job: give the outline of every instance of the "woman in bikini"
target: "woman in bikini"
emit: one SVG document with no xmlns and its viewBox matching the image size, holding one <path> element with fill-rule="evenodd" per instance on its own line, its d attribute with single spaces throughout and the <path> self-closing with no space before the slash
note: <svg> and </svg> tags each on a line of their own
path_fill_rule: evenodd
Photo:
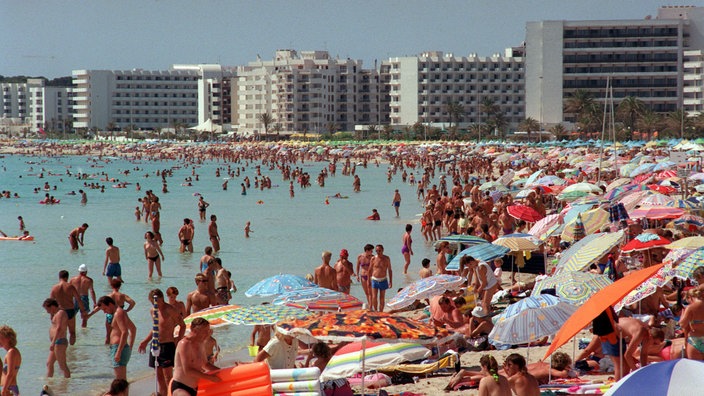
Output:
<svg viewBox="0 0 704 396">
<path fill-rule="evenodd" d="M 368 272 L 371 261 L 373 254 L 374 246 L 370 244 L 364 245 L 364 253 L 360 254 L 357 259 L 357 265 L 356 269 L 358 282 L 359 281 L 362 286 L 367 299 L 367 306 L 371 306 L 371 281 Z"/>
<path fill-rule="evenodd" d="M 0 346 L 7 351 L 4 360 L 2 370 L 2 374 L 0 377 L 0 387 L 2 390 L 2 395 L 13 396 L 20 394 L 17 383 L 17 376 L 22 362 L 22 358 L 20 352 L 16 347 L 17 339 L 15 331 L 9 326 L 4 325 L 0 327 Z"/>
<path fill-rule="evenodd" d="M 684 331 L 687 342 L 686 349 L 687 359 L 704 360 L 704 303 L 703 299 L 704 293 L 701 289 L 693 289 L 686 293 L 691 302 L 685 309 L 680 319 L 680 325 Z"/>
<path fill-rule="evenodd" d="M 413 255 L 412 244 L 412 236 L 411 238 L 412 224 L 406 224 L 405 231 L 402 238 L 403 242 L 403 245 L 401 249 L 401 252 L 405 260 L 404 269 L 404 273 L 406 275 L 411 262 L 411 256 Z"/>
</svg>

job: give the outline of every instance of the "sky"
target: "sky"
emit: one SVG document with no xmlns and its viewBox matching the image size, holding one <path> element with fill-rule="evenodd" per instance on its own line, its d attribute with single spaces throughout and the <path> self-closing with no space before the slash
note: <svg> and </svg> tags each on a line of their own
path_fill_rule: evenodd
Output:
<svg viewBox="0 0 704 396">
<path fill-rule="evenodd" d="M 400 56 L 412 56 L 427 51 L 452 52 L 455 56 L 503 54 L 505 48 L 519 45 L 524 41 L 526 21 L 567 20 L 642 19 L 649 15 L 656 17 L 659 6 L 676 4 L 653 0 L 350 0 L 253 0 L 249 1 L 201 0 L 62 0 L 0 0 L 0 75 L 8 76 L 23 75 L 53 78 L 71 75 L 72 70 L 85 69 L 127 70 L 131 69 L 166 70 L 174 64 L 217 63 L 227 66 L 244 65 L 260 56 L 265 60 L 272 59 L 277 49 L 326 50 L 334 57 L 359 59 L 370 69 L 375 61 Z"/>
</svg>

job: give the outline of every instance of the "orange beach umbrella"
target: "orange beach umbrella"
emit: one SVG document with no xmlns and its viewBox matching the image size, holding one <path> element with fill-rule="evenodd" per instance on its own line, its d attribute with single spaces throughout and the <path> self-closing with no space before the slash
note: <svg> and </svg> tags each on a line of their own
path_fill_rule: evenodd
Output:
<svg viewBox="0 0 704 396">
<path fill-rule="evenodd" d="M 632 273 L 605 287 L 590 297 L 564 324 L 554 338 L 550 346 L 544 355 L 543 360 L 568 341 L 591 322 L 596 317 L 609 307 L 615 304 L 625 297 L 628 293 L 637 287 L 646 280 L 654 275 L 665 264 L 658 264 Z"/>
</svg>

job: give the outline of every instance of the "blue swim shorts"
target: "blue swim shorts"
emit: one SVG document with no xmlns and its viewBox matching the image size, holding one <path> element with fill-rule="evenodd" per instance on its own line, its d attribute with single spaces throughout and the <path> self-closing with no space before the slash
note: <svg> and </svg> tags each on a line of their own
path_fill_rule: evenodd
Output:
<svg viewBox="0 0 704 396">
<path fill-rule="evenodd" d="M 372 288 L 380 290 L 385 290 L 389 289 L 389 285 L 387 277 L 382 280 L 376 280 L 372 278 L 371 284 Z"/>
<path fill-rule="evenodd" d="M 111 363 L 113 368 L 122 367 L 126 367 L 130 359 L 131 355 L 131 350 L 129 345 L 125 345 L 121 353 L 119 362 L 115 362 L 115 356 L 117 352 L 118 348 L 118 344 L 110 344 L 110 355 Z"/>
<path fill-rule="evenodd" d="M 106 275 L 106 276 L 110 278 L 115 277 L 121 277 L 121 267 L 119 263 L 110 263 L 107 268 Z"/>
</svg>

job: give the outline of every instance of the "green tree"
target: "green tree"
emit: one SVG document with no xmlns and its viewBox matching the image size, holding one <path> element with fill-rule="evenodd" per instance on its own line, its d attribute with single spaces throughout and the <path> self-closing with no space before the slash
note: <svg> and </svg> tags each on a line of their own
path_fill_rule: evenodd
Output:
<svg viewBox="0 0 704 396">
<path fill-rule="evenodd" d="M 583 114 L 590 111 L 596 102 L 593 97 L 587 90 L 579 89 L 574 92 L 565 101 L 563 109 L 567 118 L 578 120 L 583 117 Z"/>
<path fill-rule="evenodd" d="M 681 109 L 677 109 L 676 111 L 670 112 L 665 115 L 664 122 L 665 127 L 666 131 L 670 136 L 684 138 L 686 133 L 688 136 L 693 129 L 693 121 L 689 116 L 688 118 L 685 111 Z"/>
<path fill-rule="evenodd" d="M 532 142 L 532 133 L 540 130 L 540 122 L 530 117 L 529 117 L 525 119 L 519 124 L 519 129 L 520 129 L 527 132 L 528 140 Z"/>
<path fill-rule="evenodd" d="M 268 138 L 269 126 L 273 124 L 274 120 L 272 115 L 268 113 L 260 113 L 258 117 L 259 121 L 263 124 L 265 135 L 265 140 L 269 141 L 268 140 Z"/>
<path fill-rule="evenodd" d="M 633 96 L 624 97 L 619 104 L 616 111 L 617 118 L 623 123 L 625 127 L 633 129 L 637 124 L 638 120 L 647 109 L 645 103 L 641 100 Z"/>
<path fill-rule="evenodd" d="M 645 133 L 647 134 L 647 138 L 649 141 L 652 137 L 653 132 L 658 131 L 662 126 L 662 118 L 659 114 L 649 110 L 646 110 L 640 117 L 636 125 L 637 129 L 641 134 Z"/>
<path fill-rule="evenodd" d="M 563 124 L 555 124 L 550 128 L 550 132 L 554 134 L 556 139 L 558 140 L 562 140 L 562 139 L 567 137 L 567 131 Z"/>
<path fill-rule="evenodd" d="M 448 115 L 449 119 L 449 129 L 458 124 L 463 118 L 465 114 L 465 110 L 463 106 L 456 102 L 451 101 L 446 104 L 446 111 Z"/>
</svg>

